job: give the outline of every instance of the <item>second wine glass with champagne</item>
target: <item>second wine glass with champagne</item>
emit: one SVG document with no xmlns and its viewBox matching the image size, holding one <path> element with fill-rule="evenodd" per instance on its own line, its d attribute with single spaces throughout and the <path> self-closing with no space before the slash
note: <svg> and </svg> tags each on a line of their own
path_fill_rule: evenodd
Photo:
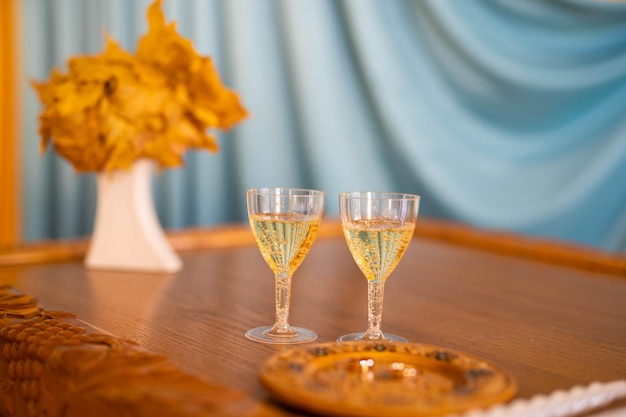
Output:
<svg viewBox="0 0 626 417">
<path fill-rule="evenodd" d="M 404 254 L 412 239 L 418 215 L 420 197 L 412 194 L 384 192 L 347 192 L 340 194 L 340 210 L 343 232 L 351 254 L 367 281 L 368 285 L 368 329 L 364 332 L 351 333 L 338 337 L 338 341 L 362 340 L 367 341 L 395 341 L 406 342 L 405 338 L 391 334 L 383 334 L 381 327 L 385 281 L 396 267 Z"/>
</svg>

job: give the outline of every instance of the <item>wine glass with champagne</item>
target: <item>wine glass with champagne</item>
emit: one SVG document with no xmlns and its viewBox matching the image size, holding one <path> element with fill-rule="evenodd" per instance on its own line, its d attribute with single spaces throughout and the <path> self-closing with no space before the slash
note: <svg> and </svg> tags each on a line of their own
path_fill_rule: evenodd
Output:
<svg viewBox="0 0 626 417">
<path fill-rule="evenodd" d="M 381 325 L 383 306 L 384 284 L 403 256 L 411 241 L 418 215 L 420 196 L 402 193 L 382 192 L 346 192 L 340 194 L 340 210 L 343 232 L 352 257 L 366 278 L 368 285 L 368 329 L 364 332 L 346 334 L 338 338 L 338 342 L 355 340 L 372 341 L 393 341 L 406 342 L 405 338 L 391 334 L 382 334 Z"/>
<path fill-rule="evenodd" d="M 246 337 L 259 342 L 275 344 L 309 342 L 317 339 L 317 334 L 311 330 L 290 325 L 288 321 L 289 315 L 292 276 L 307 255 L 316 237 L 322 219 L 325 193 L 323 191 L 291 188 L 258 188 L 247 190 L 247 203 L 249 220 L 255 239 L 264 259 L 275 274 L 275 323 L 270 326 L 257 327 L 246 332 Z"/>
</svg>

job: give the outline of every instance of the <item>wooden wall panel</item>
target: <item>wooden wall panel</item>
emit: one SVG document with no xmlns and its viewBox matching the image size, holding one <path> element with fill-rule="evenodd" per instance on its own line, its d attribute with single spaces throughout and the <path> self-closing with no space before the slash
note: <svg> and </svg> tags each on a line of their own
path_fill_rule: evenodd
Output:
<svg viewBox="0 0 626 417">
<path fill-rule="evenodd" d="M 0 247 L 9 247 L 18 242 L 19 227 L 18 204 L 18 161 L 18 151 L 17 147 L 18 125 L 17 74 L 18 59 L 17 36 L 17 4 L 18 0 L 1 0 L 0 5 L 0 141 Z"/>
</svg>

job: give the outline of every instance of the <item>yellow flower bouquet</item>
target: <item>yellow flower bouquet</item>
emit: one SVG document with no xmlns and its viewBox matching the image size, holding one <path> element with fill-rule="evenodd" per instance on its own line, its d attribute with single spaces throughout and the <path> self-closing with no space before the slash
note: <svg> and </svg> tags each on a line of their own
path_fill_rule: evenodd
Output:
<svg viewBox="0 0 626 417">
<path fill-rule="evenodd" d="M 124 50 L 113 40 L 107 36 L 104 52 L 94 56 L 76 56 L 69 60 L 67 74 L 53 69 L 48 82 L 31 82 L 43 105 L 39 118 L 42 153 L 52 143 L 54 150 L 70 162 L 78 172 L 98 172 L 129 168 L 139 157 L 156 160 L 160 168 L 171 168 L 183 165 L 183 154 L 189 149 L 203 149 L 213 152 L 218 151 L 218 144 L 210 129 L 228 129 L 246 117 L 247 113 L 236 93 L 224 87 L 211 58 L 198 55 L 190 41 L 177 34 L 175 22 L 167 24 L 161 9 L 162 0 L 155 0 L 147 11 L 148 31 L 139 41 L 135 56 Z"/>
</svg>

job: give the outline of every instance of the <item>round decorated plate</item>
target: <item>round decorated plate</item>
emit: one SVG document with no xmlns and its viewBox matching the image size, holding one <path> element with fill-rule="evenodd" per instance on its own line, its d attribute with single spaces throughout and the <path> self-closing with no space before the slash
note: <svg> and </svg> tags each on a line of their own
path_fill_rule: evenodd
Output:
<svg viewBox="0 0 626 417">
<path fill-rule="evenodd" d="M 316 413 L 349 416 L 411 416 L 416 417 L 444 415 L 450 413 L 458 413 L 510 400 L 516 392 L 516 384 L 513 378 L 501 369 L 482 359 L 457 351 L 441 347 L 411 343 L 332 342 L 316 344 L 294 348 L 278 353 L 265 362 L 260 371 L 260 380 L 277 399 L 285 404 Z"/>
</svg>

